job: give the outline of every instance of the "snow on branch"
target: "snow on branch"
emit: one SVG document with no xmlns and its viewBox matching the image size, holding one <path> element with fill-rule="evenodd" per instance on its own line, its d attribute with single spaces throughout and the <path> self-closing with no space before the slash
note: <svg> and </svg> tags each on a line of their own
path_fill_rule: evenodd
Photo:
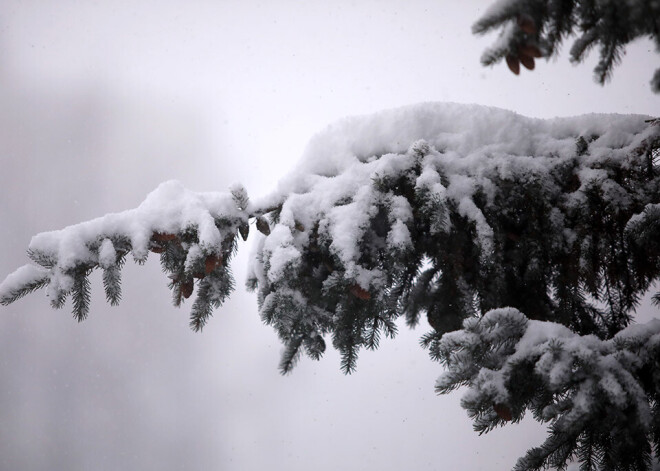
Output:
<svg viewBox="0 0 660 471">
<path fill-rule="evenodd" d="M 474 429 L 482 433 L 512 420 L 517 423 L 529 409 L 537 420 L 550 423 L 548 440 L 539 447 L 533 448 L 517 462 L 516 470 L 543 469 L 547 466 L 562 467 L 571 457 L 592 464 L 595 469 L 605 469 L 608 463 L 620 463 L 619 469 L 646 469 L 651 460 L 652 446 L 658 447 L 657 427 L 660 422 L 660 373 L 657 362 L 660 357 L 660 320 L 655 319 L 647 324 L 633 325 L 621 331 L 610 340 L 602 340 L 593 335 L 581 336 L 559 324 L 529 320 L 515 308 L 501 308 L 486 313 L 481 319 L 466 319 L 462 330 L 446 334 L 439 343 L 440 358 L 448 371 L 437 381 L 438 392 L 446 392 L 460 386 L 468 386 L 461 403 L 474 421 Z"/>
<path fill-rule="evenodd" d="M 197 291 L 191 317 L 191 327 L 199 330 L 234 287 L 229 265 L 238 237 L 248 238 L 250 218 L 260 233 L 252 259 L 248 285 L 258 291 L 261 318 L 276 329 L 287 349 L 281 370 L 290 371 L 302 351 L 317 359 L 325 352 L 327 335 L 342 354 L 344 371 L 353 371 L 359 348 L 376 348 L 381 338 L 396 335 L 395 319 L 403 315 L 412 326 L 425 314 L 434 330 L 423 339 L 431 348 L 444 332 L 460 329 L 464 319 L 504 306 L 513 306 L 530 318 L 560 322 L 576 332 L 611 337 L 628 324 L 639 297 L 660 274 L 657 219 L 649 208 L 659 204 L 660 171 L 656 162 L 660 125 L 643 115 L 593 115 L 545 120 L 527 118 L 505 110 L 472 105 L 427 103 L 344 120 L 313 137 L 301 161 L 272 194 L 254 204 L 241 186 L 227 193 L 195 193 L 174 182 L 163 183 L 138 208 L 35 236 L 27 252 L 33 263 L 9 276 L 0 286 L 0 303 L 7 304 L 44 285 L 54 307 L 62 307 L 70 294 L 76 319 L 83 320 L 89 312 L 89 272 L 101 268 L 107 300 L 114 305 L 121 299 L 120 271 L 128 255 L 141 264 L 150 252 L 159 254 L 177 305 Z M 603 302 L 607 308 L 591 305 L 590 298 Z"/>
<path fill-rule="evenodd" d="M 198 331 L 233 289 L 234 281 L 229 266 L 239 236 L 248 238 L 251 218 L 259 232 L 251 259 L 248 287 L 257 291 L 261 318 L 274 328 L 285 346 L 280 371 L 289 373 L 304 351 L 312 360 L 322 357 L 328 339 L 341 354 L 342 371 L 353 372 L 360 348 L 376 349 L 382 337 L 395 337 L 400 316 L 412 327 L 425 315 L 432 329 L 421 342 L 448 370 L 436 383 L 439 393 L 467 385 L 463 403 L 480 433 L 521 418 L 527 409 L 549 425 L 549 438 L 518 461 L 518 471 L 559 467 L 575 457 L 587 469 L 649 469 L 652 447 L 660 450 L 660 322 L 630 325 L 640 298 L 660 277 L 660 120 L 636 115 L 593 115 L 545 120 L 528 118 L 503 110 L 472 105 L 429 103 L 343 120 L 313 138 L 299 163 L 272 194 L 255 203 L 239 185 L 227 193 L 195 193 L 172 181 L 160 185 L 139 207 L 34 237 L 27 252 L 33 263 L 18 269 L 0 284 L 0 303 L 7 305 L 44 286 L 54 308 L 62 307 L 70 295 L 76 319 L 83 320 L 89 311 L 90 271 L 101 268 L 107 300 L 114 305 L 121 299 L 120 272 L 128 255 L 141 264 L 151 251 L 159 255 L 177 306 L 196 291 L 190 326 Z M 508 9 L 520 2 L 509 0 L 497 3 Z"/>
<path fill-rule="evenodd" d="M 359 347 L 372 348 L 380 334 L 393 335 L 392 322 L 402 314 L 412 326 L 425 314 L 434 330 L 423 339 L 429 347 L 445 332 L 460 328 L 463 318 L 512 304 L 534 318 L 559 321 L 580 332 L 594 332 L 606 337 L 626 325 L 640 295 L 658 275 L 657 264 L 628 265 L 625 253 L 632 250 L 634 237 L 622 238 L 626 221 L 651 201 L 658 201 L 658 167 L 648 164 L 648 150 L 656 146 L 660 128 L 643 116 L 595 115 L 547 120 L 529 119 L 507 111 L 479 106 L 437 103 L 419 105 L 343 120 L 313 138 L 296 170 L 279 184 L 284 203 L 272 217 L 271 234 L 259 241 L 252 263 L 250 286 L 258 290 L 262 319 L 275 327 L 289 351 L 282 371 L 289 371 L 302 350 L 317 359 L 326 345 L 318 340 L 331 333 L 334 346 L 342 352 L 344 371 L 352 371 Z M 608 311 L 597 308 L 587 300 L 590 296 L 612 307 Z"/>
<path fill-rule="evenodd" d="M 68 294 L 72 297 L 75 317 L 79 320 L 86 319 L 89 307 L 89 283 L 87 278 L 92 270 L 99 268 L 103 271 L 103 281 L 107 299 L 112 304 L 117 304 L 121 298 L 120 271 L 129 252 L 137 263 L 143 263 L 151 252 L 159 254 L 164 271 L 168 274 L 176 306 L 193 294 L 194 280 L 198 280 L 198 295 L 192 310 L 191 325 L 196 331 L 202 328 L 213 308 L 219 306 L 234 286 L 228 265 L 235 249 L 237 229 L 245 230 L 250 217 L 261 214 L 258 209 L 249 203 L 244 189 L 238 186 L 229 193 L 195 193 L 185 189 L 179 182 L 171 181 L 162 184 L 148 196 L 140 206 L 132 210 L 108 215 L 57 231 L 42 233 L 33 238 L 28 249 L 28 255 L 35 264 L 22 266 L 0 285 L 0 304 L 8 304 L 36 289 L 47 286 L 47 294 L 54 308 L 62 307 Z"/>
</svg>

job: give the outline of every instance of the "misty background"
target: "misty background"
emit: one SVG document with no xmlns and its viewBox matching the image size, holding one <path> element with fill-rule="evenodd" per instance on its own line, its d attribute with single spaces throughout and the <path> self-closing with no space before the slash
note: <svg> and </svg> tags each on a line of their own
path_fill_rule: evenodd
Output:
<svg viewBox="0 0 660 471">
<path fill-rule="evenodd" d="M 25 250 L 32 235 L 137 206 L 160 182 L 175 178 L 194 191 L 224 191 L 235 182 L 243 183 L 253 198 L 269 192 L 296 163 L 311 135 L 339 118 L 424 101 L 452 101 L 496 106 L 540 118 L 598 112 L 658 114 L 660 99 L 648 86 L 659 57 L 648 40 L 631 45 L 609 84 L 602 88 L 591 80 L 595 57 L 578 66 L 569 65 L 566 53 L 516 77 L 502 64 L 490 69 L 479 65 L 480 52 L 496 38 L 472 36 L 470 28 L 491 1 L 245 1 L 2 1 L 0 9 L 0 278 L 26 262 Z M 355 375 L 343 376 L 334 350 L 317 363 L 304 358 L 290 376 L 280 376 L 277 368 L 281 347 L 274 331 L 260 323 L 255 297 L 243 288 L 251 240 L 246 241 L 233 265 L 238 289 L 200 334 L 188 329 L 188 306 L 172 308 L 167 280 L 154 256 L 141 268 L 129 261 L 124 270 L 122 303 L 113 309 L 105 303 L 100 275 L 93 275 L 91 317 L 80 325 L 70 316 L 70 306 L 54 312 L 41 291 L 0 310 L 0 470 L 220 469 L 225 470 L 365 470 L 510 469 L 524 450 L 543 441 L 544 429 L 530 419 L 478 437 L 459 403 L 461 392 L 437 397 L 433 385 L 442 370 L 417 343 L 430 327 L 423 323 L 413 332 L 401 325 L 399 337 L 383 341 L 378 352 L 362 351 Z M 658 314 L 646 302 L 640 311 L 641 321 Z"/>
</svg>

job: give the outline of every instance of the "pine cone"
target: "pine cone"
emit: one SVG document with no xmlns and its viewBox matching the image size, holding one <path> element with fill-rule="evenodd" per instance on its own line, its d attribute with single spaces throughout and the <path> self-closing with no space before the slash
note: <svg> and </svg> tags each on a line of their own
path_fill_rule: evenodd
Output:
<svg viewBox="0 0 660 471">
<path fill-rule="evenodd" d="M 159 242 L 166 242 L 171 241 L 177 239 L 177 235 L 169 233 L 154 232 L 151 238 L 152 241 Z"/>
<path fill-rule="evenodd" d="M 520 71 L 520 66 L 519 59 L 515 56 L 511 55 L 507 55 L 505 59 L 507 64 L 509 68 L 515 75 L 519 75 Z"/>
<path fill-rule="evenodd" d="M 152 243 L 151 245 L 150 243 L 149 249 L 151 252 L 159 254 L 163 253 L 165 249 L 164 248 L 162 245 Z"/>
<path fill-rule="evenodd" d="M 534 70 L 535 66 L 535 61 L 533 57 L 530 57 L 525 55 L 521 55 L 519 58 L 521 64 L 526 68 L 530 70 Z"/>
<path fill-rule="evenodd" d="M 193 292 L 194 286 L 193 280 L 192 279 L 182 283 L 180 288 L 182 296 L 187 299 L 191 296 Z"/>
<path fill-rule="evenodd" d="M 527 15 L 519 15 L 517 19 L 517 23 L 522 31 L 528 34 L 534 34 L 537 32 L 537 28 L 535 22 L 531 16 Z"/>
<path fill-rule="evenodd" d="M 503 420 L 507 421 L 511 421 L 513 417 L 512 418 L 512 413 L 511 411 L 506 405 L 502 404 L 495 404 L 494 403 L 493 408 L 497 415 Z"/>
<path fill-rule="evenodd" d="M 367 300 L 371 299 L 371 294 L 360 286 L 356 284 L 349 286 L 349 292 L 354 296 L 359 299 L 363 300 Z"/>
<path fill-rule="evenodd" d="M 149 246 L 149 250 L 155 253 L 159 254 L 164 252 L 165 246 L 167 243 L 178 239 L 177 235 L 169 233 L 154 232 L 151 237 Z"/>
<path fill-rule="evenodd" d="M 205 261 L 205 274 L 207 275 L 223 264 L 223 259 L 222 255 L 218 255 L 212 254 L 207 257 Z"/>
<path fill-rule="evenodd" d="M 244 241 L 246 241 L 248 237 L 249 233 L 249 225 L 246 223 L 242 223 L 238 228 L 239 233 Z"/>
<path fill-rule="evenodd" d="M 256 220 L 256 225 L 257 229 L 265 235 L 268 236 L 270 233 L 270 227 L 266 219 L 261 216 L 258 216 Z"/>
<path fill-rule="evenodd" d="M 527 44 L 528 45 L 520 46 L 518 50 L 520 55 L 523 56 L 527 56 L 533 58 L 539 58 L 543 57 L 543 55 L 538 47 L 537 47 L 533 45 Z"/>
</svg>

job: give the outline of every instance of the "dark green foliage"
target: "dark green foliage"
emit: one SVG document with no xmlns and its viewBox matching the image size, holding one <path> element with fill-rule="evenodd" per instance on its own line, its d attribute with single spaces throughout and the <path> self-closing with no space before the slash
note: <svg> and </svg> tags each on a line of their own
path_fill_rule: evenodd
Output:
<svg viewBox="0 0 660 471">
<path fill-rule="evenodd" d="M 121 298 L 121 284 L 120 267 L 113 266 L 103 269 L 103 283 L 107 300 L 112 306 L 118 305 Z"/>
<path fill-rule="evenodd" d="M 402 297 L 409 298 L 417 272 L 420 256 L 407 249 L 389 250 L 387 240 L 393 221 L 390 215 L 391 207 L 387 202 L 396 197 L 414 198 L 414 172 L 394 179 L 378 176 L 372 180 L 375 209 L 374 216 L 365 227 L 358 244 L 360 266 L 370 270 L 382 270 L 386 277 L 386 288 L 379 292 L 368 290 L 346 274 L 346 266 L 331 250 L 332 240 L 327 233 L 319 232 L 319 220 L 311 228 L 305 249 L 297 260 L 284 268 L 284 272 L 275 284 L 268 283 L 266 279 L 259 280 L 262 320 L 274 327 L 285 344 L 285 350 L 281 364 L 282 372 L 290 372 L 303 346 L 311 358 L 319 359 L 325 349 L 325 343 L 320 342 L 324 334 L 331 333 L 333 346 L 342 353 L 341 369 L 347 373 L 354 372 L 360 348 L 376 349 L 382 336 L 393 337 L 397 330 L 394 321 L 410 303 L 400 301 Z M 414 322 L 419 312 L 409 312 L 410 322 Z M 351 199 L 338 202 L 339 206 L 353 203 Z M 265 271 L 271 270 L 269 261 L 264 260 Z M 301 227 L 292 227 L 291 231 L 295 236 Z"/>
<path fill-rule="evenodd" d="M 239 228 L 245 226 L 247 218 L 244 214 L 233 218 L 219 217 L 215 219 L 216 228 L 221 236 L 221 243 L 216 247 L 201 246 L 197 226 L 185 227 L 175 233 L 155 230 L 144 248 L 135 248 L 129 235 L 100 233 L 84 245 L 83 260 L 73 267 L 60 267 L 57 254 L 37 249 L 30 249 L 29 256 L 39 267 L 27 266 L 22 269 L 29 271 L 23 284 L 4 292 L 0 302 L 8 304 L 37 289 L 47 286 L 51 304 L 55 308 L 62 308 L 69 294 L 72 300 L 73 316 L 79 321 L 85 320 L 89 312 L 91 285 L 88 277 L 94 269 L 101 268 L 104 289 L 107 301 L 112 305 L 117 305 L 121 299 L 121 270 L 124 266 L 127 253 L 132 252 L 135 263 L 144 264 L 150 251 L 159 254 L 162 269 L 168 276 L 174 304 L 178 306 L 191 296 L 197 283 L 197 297 L 192 305 L 190 326 L 196 331 L 201 330 L 214 310 L 219 307 L 234 289 L 235 283 L 228 264 L 236 252 L 236 239 Z M 247 205 L 247 199 L 239 199 L 240 204 Z"/>
<path fill-rule="evenodd" d="M 627 44 L 638 38 L 644 37 L 651 38 L 660 51 L 660 4 L 652 0 L 621 1 L 617 0 L 516 0 L 505 4 L 486 13 L 473 27 L 473 33 L 480 34 L 499 29 L 501 36 L 495 46 L 485 52 L 482 58 L 483 65 L 490 65 L 504 58 L 510 61 L 534 64 L 534 57 L 550 57 L 557 54 L 562 43 L 571 35 L 578 35 L 570 49 L 571 62 L 582 62 L 591 49 L 599 48 L 599 60 L 594 70 L 594 77 L 598 83 L 603 84 L 611 77 L 613 69 L 621 60 Z M 652 90 L 657 93 L 660 89 L 660 69 L 657 69 L 651 81 Z"/>
<path fill-rule="evenodd" d="M 370 218 L 360 226 L 358 266 L 370 273 L 383 274 L 374 284 L 359 284 L 335 247 L 334 237 L 343 235 L 327 229 L 328 214 L 319 214 L 308 238 L 300 238 L 293 260 L 275 276 L 254 278 L 252 286 L 259 288 L 263 320 L 274 327 L 286 346 L 280 369 L 288 373 L 298 359 L 305 342 L 329 333 L 342 356 L 341 370 L 352 373 L 360 348 L 376 348 L 382 333 L 395 336 L 394 320 L 403 315 L 409 325 L 416 325 L 423 314 L 434 330 L 424 335 L 421 341 L 432 357 L 450 367 L 437 391 L 444 394 L 461 386 L 478 387 L 488 370 L 498 374 L 506 369 L 504 385 L 510 393 L 506 401 L 469 394 L 463 403 L 480 434 L 511 421 L 518 422 L 528 410 L 537 420 L 551 422 L 547 441 L 518 461 L 517 470 L 563 467 L 569 460 L 579 460 L 585 469 L 649 469 L 654 432 L 642 419 L 644 406 L 656 411 L 657 384 L 644 388 L 647 406 L 617 403 L 605 390 L 598 389 L 597 356 L 586 362 L 576 357 L 572 380 L 558 390 L 536 372 L 539 357 L 512 358 L 528 319 L 501 317 L 496 321 L 498 334 L 473 343 L 453 342 L 450 332 L 460 330 L 464 322 L 485 322 L 482 314 L 504 307 L 514 308 L 534 321 L 551 321 L 600 342 L 617 342 L 616 335 L 629 324 L 641 297 L 660 276 L 660 211 L 660 178 L 654 166 L 649 170 L 648 157 L 658 138 L 650 138 L 624 158 L 592 158 L 592 144 L 599 136 L 576 137 L 574 155 L 567 157 L 542 156 L 518 159 L 515 166 L 488 162 L 481 167 L 472 200 L 491 232 L 486 230 L 459 205 L 418 184 L 424 169 L 420 160 L 436 151 L 426 146 L 424 154 L 411 149 L 408 163 L 398 174 L 372 176 L 370 190 L 336 202 L 336 208 L 369 203 L 364 210 Z M 413 218 L 405 221 L 411 240 L 409 247 L 394 250 L 389 238 L 397 221 L 395 203 L 412 208 Z M 576 416 L 574 394 L 581 387 L 593 387 L 592 399 L 600 405 Z M 637 366 L 626 365 L 618 380 L 635 392 L 640 375 Z M 546 361 L 562 361 L 566 354 L 562 341 L 548 342 Z M 258 252 L 264 272 L 272 275 L 271 252 L 263 248 Z M 449 177 L 438 167 L 439 180 L 449 186 Z M 299 231 L 287 225 L 294 242 Z M 632 367 L 633 381 L 624 379 Z M 624 357 L 631 349 L 621 346 Z"/>
<path fill-rule="evenodd" d="M 440 343 L 441 360 L 448 369 L 438 382 L 438 390 L 444 393 L 464 384 L 470 390 L 461 403 L 467 409 L 477 431 L 486 432 L 511 420 L 519 421 L 528 409 L 537 420 L 550 423 L 548 437 L 542 445 L 531 449 L 516 465 L 515 470 L 522 471 L 564 467 L 569 459 L 577 459 L 585 470 L 650 470 L 654 451 L 658 449 L 657 425 L 659 420 L 657 402 L 660 386 L 657 367 L 660 356 L 660 323 L 651 324 L 645 331 L 625 331 L 610 340 L 580 337 L 568 330 L 557 329 L 536 321 L 529 321 L 516 310 L 508 308 L 490 311 L 484 318 L 466 320 L 463 330 L 445 336 Z M 510 411 L 511 417 L 504 417 L 502 410 Z"/>
<path fill-rule="evenodd" d="M 48 269 L 53 268 L 57 263 L 57 259 L 52 255 L 41 252 L 34 250 L 28 249 L 27 252 L 28 257 L 38 265 Z"/>
<path fill-rule="evenodd" d="M 34 279 L 16 289 L 4 294 L 0 299 L 0 304 L 4 305 L 8 305 L 29 294 L 48 285 L 50 280 L 47 273 L 43 273 L 41 276 Z"/>
<path fill-rule="evenodd" d="M 91 298 L 91 286 L 88 277 L 90 270 L 84 269 L 78 269 L 73 275 L 73 284 L 71 292 L 73 307 L 73 315 L 76 320 L 80 322 L 86 319 L 89 311 L 89 306 Z"/>
<path fill-rule="evenodd" d="M 393 320 L 404 314 L 409 325 L 416 325 L 424 312 L 434 331 L 424 336 L 421 343 L 430 349 L 431 357 L 438 357 L 436 345 L 443 333 L 460 329 L 464 319 L 501 306 L 514 306 L 530 318 L 562 323 L 578 333 L 610 338 L 629 323 L 632 310 L 659 273 L 657 264 L 649 266 L 648 252 L 635 258 L 641 265 L 630 264 L 637 248 L 630 242 L 638 238 L 625 228 L 631 216 L 644 210 L 646 202 L 659 200 L 658 181 L 637 167 L 612 160 L 593 162 L 600 178 L 580 182 L 578 175 L 586 166 L 579 157 L 588 154 L 588 141 L 581 136 L 577 141 L 575 158 L 548 160 L 538 173 L 522 165 L 518 173 L 503 172 L 497 167 L 481 173 L 497 191 L 494 197 L 476 192 L 474 200 L 492 231 L 490 254 L 483 256 L 484 241 L 473 221 L 463 216 L 455 205 L 433 197 L 427 190 L 414 187 L 423 169 L 413 161 L 403 173 L 394 176 L 378 175 L 372 179 L 372 217 L 362 230 L 358 266 L 383 273 L 383 288 L 373 291 L 350 280 L 347 269 L 333 251 L 331 234 L 319 231 L 320 218 L 303 246 L 300 258 L 288 265 L 275 283 L 262 279 L 259 286 L 264 321 L 275 326 L 288 349 L 287 358 L 295 359 L 304 338 L 332 332 L 334 346 L 343 353 L 342 369 L 351 372 L 360 347 L 375 348 L 382 332 L 394 336 Z M 394 220 L 390 215 L 392 198 L 402 198 L 413 209 L 414 219 L 406 223 L 414 249 L 392 250 L 387 242 Z M 291 309 L 310 324 L 305 330 L 290 322 Z M 300 298 L 298 303 L 282 302 L 285 291 Z M 350 199 L 336 203 L 343 206 L 357 203 Z M 271 269 L 268 260 L 262 259 L 266 273 Z M 656 228 L 649 228 L 649 234 L 658 234 Z M 298 230 L 290 228 L 293 237 Z"/>
<path fill-rule="evenodd" d="M 63 308 L 66 302 L 66 299 L 69 293 L 70 292 L 61 289 L 57 289 L 51 297 L 50 302 L 51 306 L 55 309 L 59 309 Z"/>
<path fill-rule="evenodd" d="M 125 253 L 117 259 L 114 264 L 106 267 L 102 267 L 103 271 L 103 283 L 107 301 L 113 306 L 118 305 L 121 299 L 121 270 L 125 261 Z"/>
<path fill-rule="evenodd" d="M 196 331 L 200 331 L 204 326 L 212 314 L 214 309 L 219 308 L 233 290 L 235 284 L 230 272 L 224 266 L 216 269 L 208 275 L 201 279 L 198 284 L 197 297 L 192 306 L 190 326 Z"/>
</svg>

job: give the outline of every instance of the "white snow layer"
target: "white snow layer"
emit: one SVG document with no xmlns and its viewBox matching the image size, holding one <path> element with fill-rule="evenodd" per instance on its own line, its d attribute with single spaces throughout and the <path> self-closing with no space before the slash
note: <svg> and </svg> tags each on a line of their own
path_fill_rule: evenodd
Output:
<svg viewBox="0 0 660 471">
<path fill-rule="evenodd" d="M 436 384 L 440 389 L 453 385 L 457 377 L 464 379 L 469 388 L 462 399 L 464 403 L 478 403 L 485 398 L 488 403 L 508 403 L 509 395 L 507 387 L 513 370 L 525 364 L 533 364 L 537 378 L 550 391 L 573 404 L 569 414 L 580 416 L 590 414 L 600 394 L 620 409 L 633 404 L 640 422 L 648 427 L 651 414 L 645 393 L 630 373 L 643 364 L 655 361 L 660 343 L 660 320 L 655 319 L 645 324 L 631 325 L 609 340 L 602 340 L 592 335 L 580 336 L 564 326 L 555 323 L 530 320 L 513 307 L 490 310 L 480 319 L 470 318 L 465 321 L 463 330 L 447 333 L 442 337 L 441 348 L 449 355 L 446 359 L 448 371 L 439 378 Z M 556 416 L 559 411 L 550 406 L 543 414 L 547 420 Z M 482 361 L 489 364 L 490 368 L 483 368 Z"/>
<path fill-rule="evenodd" d="M 612 159 L 625 163 L 647 137 L 658 130 L 645 123 L 647 116 L 631 115 L 590 115 L 546 120 L 527 118 L 510 111 L 483 106 L 448 103 L 425 103 L 364 116 L 350 117 L 335 123 L 311 139 L 301 159 L 290 174 L 281 181 L 277 191 L 260 205 L 265 206 L 283 203 L 279 224 L 287 227 L 292 236 L 285 244 L 268 241 L 264 244 L 264 256 L 257 264 L 269 259 L 289 260 L 293 254 L 291 243 L 301 251 L 308 242 L 309 231 L 298 232 L 292 229 L 298 224 L 308 229 L 319 220 L 319 233 L 332 239 L 331 250 L 346 268 L 346 275 L 365 289 L 378 288 L 382 274 L 359 266 L 357 261 L 360 255 L 358 244 L 379 204 L 390 207 L 391 231 L 387 239 L 389 248 L 393 250 L 410 245 L 410 236 L 406 227 L 411 218 L 411 210 L 373 188 L 372 180 L 399 176 L 415 164 L 420 155 L 423 171 L 416 183 L 417 190 L 428 190 L 441 205 L 451 200 L 460 213 L 475 224 L 483 255 L 491 253 L 493 232 L 473 198 L 478 190 L 492 199 L 496 192 L 488 176 L 495 174 L 504 179 L 522 175 L 542 178 L 562 160 L 576 158 L 576 139 L 581 136 L 588 142 L 588 153 L 582 157 L 586 163 Z M 603 177 L 599 171 L 587 169 L 579 175 L 583 186 Z M 446 230 L 446 222 L 440 217 L 432 230 Z M 277 276 L 268 276 L 271 283 L 282 274 L 282 263 L 277 263 Z M 612 198 L 617 197 L 615 187 L 608 190 Z M 441 174 L 446 177 L 445 186 L 441 180 Z"/>
<path fill-rule="evenodd" d="M 231 221 L 232 228 L 249 217 L 267 212 L 267 208 L 281 207 L 279 218 L 253 259 L 252 273 L 261 281 L 274 282 L 295 266 L 300 255 L 309 244 L 313 226 L 320 236 L 331 240 L 331 250 L 343 265 L 346 277 L 365 289 L 382 287 L 382 273 L 359 266 L 358 244 L 379 205 L 388 207 L 390 228 L 387 241 L 390 250 L 404 250 L 411 242 L 407 226 L 412 218 L 412 211 L 405 199 L 380 192 L 369 183 L 377 179 L 396 178 L 414 165 L 420 165 L 423 170 L 416 183 L 416 190 L 427 191 L 442 207 L 446 201 L 454 202 L 460 213 L 475 223 L 483 254 L 489 253 L 492 231 L 472 197 L 477 189 L 491 198 L 496 192 L 487 176 L 494 172 L 501 177 L 528 174 L 542 178 L 558 160 L 576 158 L 576 138 L 583 136 L 589 144 L 585 160 L 619 159 L 623 165 L 636 148 L 656 130 L 643 121 L 649 117 L 634 115 L 590 115 L 546 120 L 527 118 L 510 111 L 482 106 L 447 103 L 425 103 L 363 116 L 346 118 L 313 137 L 293 172 L 282 180 L 275 192 L 255 203 L 240 203 L 236 189 L 231 193 L 198 193 L 187 190 L 175 181 L 163 183 L 136 209 L 109 215 L 60 230 L 36 235 L 30 245 L 31 252 L 44 254 L 55 261 L 54 278 L 81 263 L 109 266 L 117 256 L 112 240 L 129 240 L 134 258 L 142 261 L 147 255 L 153 233 L 174 234 L 193 227 L 199 234 L 199 247 L 207 253 L 217 251 L 223 237 L 216 223 L 221 219 Z M 596 171 L 583 171 L 579 176 L 584 186 L 603 176 Z M 445 231 L 447 222 L 439 215 L 431 230 Z M 8 288 L 2 284 L 0 293 Z"/>
<path fill-rule="evenodd" d="M 497 158 L 516 156 L 547 156 L 554 152 L 557 156 L 575 155 L 575 138 L 581 136 L 598 138 L 588 146 L 591 154 L 605 152 L 628 147 L 635 142 L 640 143 L 644 137 L 637 135 L 648 126 L 644 121 L 650 117 L 637 115 L 593 114 L 567 118 L 543 119 L 528 118 L 507 110 L 483 106 L 451 103 L 424 103 L 363 116 L 349 117 L 334 124 L 312 138 L 299 162 L 290 176 L 284 180 L 281 189 L 285 194 L 291 191 L 305 191 L 315 176 L 335 176 L 345 172 L 357 162 L 366 162 L 373 158 L 388 154 L 405 154 L 415 142 L 422 140 L 439 151 L 463 159 L 462 165 L 478 164 L 483 157 Z"/>
<path fill-rule="evenodd" d="M 22 287 L 32 285 L 43 280 L 48 276 L 49 272 L 48 270 L 42 267 L 34 265 L 24 265 L 6 277 L 1 286 L 1 293 L 10 295 L 19 291 Z"/>
</svg>

